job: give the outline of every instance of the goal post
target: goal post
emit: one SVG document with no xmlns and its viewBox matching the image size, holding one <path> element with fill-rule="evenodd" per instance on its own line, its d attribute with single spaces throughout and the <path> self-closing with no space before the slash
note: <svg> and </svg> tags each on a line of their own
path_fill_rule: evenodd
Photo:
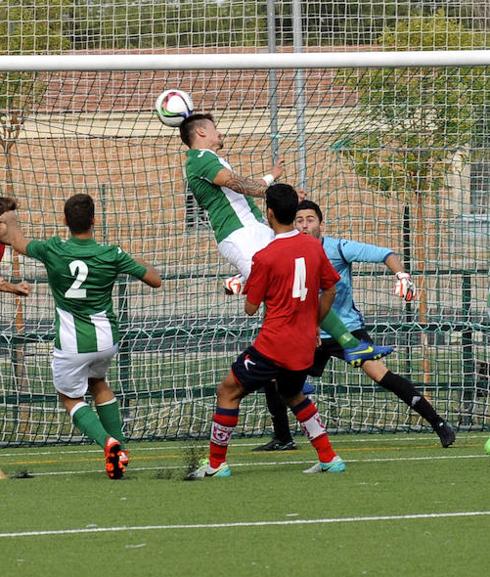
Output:
<svg viewBox="0 0 490 577">
<path fill-rule="evenodd" d="M 96 200 L 96 240 L 121 245 L 125 250 L 154 264 L 162 273 L 163 289 L 150 293 L 140 284 L 123 277 L 113 289 L 122 335 L 120 351 L 108 377 L 122 404 L 126 430 L 131 440 L 207 437 L 214 404 L 214 390 L 238 352 L 252 341 L 261 319 L 245 317 L 242 300 L 223 295 L 220 281 L 234 271 L 220 258 L 206 218 L 187 188 L 183 171 L 185 152 L 177 130 L 162 125 L 153 110 L 155 99 L 165 88 L 180 88 L 192 94 L 196 111 L 212 112 L 225 138 L 224 158 L 243 176 L 259 176 L 268 172 L 276 148 L 285 160 L 285 179 L 295 186 L 304 167 L 309 196 L 324 210 L 326 234 L 389 247 L 399 254 L 414 277 L 421 298 L 406 307 L 392 294 L 393 278 L 382 265 L 353 264 L 356 302 L 376 343 L 397 345 L 387 364 L 391 370 L 407 376 L 428 394 L 439 412 L 460 428 L 481 430 L 489 426 L 489 322 L 486 308 L 490 243 L 490 50 L 457 51 L 246 54 L 0 56 L 0 145 L 4 163 L 0 168 L 1 194 L 12 194 L 19 202 L 19 218 L 28 235 L 38 238 L 67 234 L 62 221 L 63 202 L 74 193 L 87 192 Z M 10 294 L 0 293 L 0 446 L 81 440 L 57 402 L 50 372 L 54 309 L 43 267 L 31 259 L 15 257 L 7 250 L 0 275 L 18 281 L 16 269 L 33 286 L 32 295 L 18 305 Z M 316 400 L 330 432 L 424 430 L 424 424 L 407 407 L 353 368 L 333 359 L 321 379 L 314 380 Z M 250 395 L 242 405 L 238 433 L 259 436 L 270 427 L 263 394 Z M 22 325 L 15 322 L 21 305 Z M 297 150 L 300 135 L 305 150 Z"/>
</svg>

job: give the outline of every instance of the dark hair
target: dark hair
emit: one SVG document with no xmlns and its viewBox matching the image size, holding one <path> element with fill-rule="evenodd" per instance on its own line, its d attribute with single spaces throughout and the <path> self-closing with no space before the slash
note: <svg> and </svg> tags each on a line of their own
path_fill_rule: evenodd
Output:
<svg viewBox="0 0 490 577">
<path fill-rule="evenodd" d="M 181 140 L 190 148 L 194 139 L 194 134 L 195 126 L 198 126 L 202 124 L 202 121 L 210 121 L 214 123 L 214 119 L 211 113 L 196 113 L 191 115 L 184 119 L 179 128 L 180 132 Z"/>
<path fill-rule="evenodd" d="M 67 225 L 72 233 L 77 234 L 86 232 L 92 228 L 95 210 L 93 198 L 87 194 L 76 194 L 68 199 L 65 203 L 64 208 L 64 212 Z"/>
<path fill-rule="evenodd" d="M 281 224 L 288 225 L 294 222 L 298 204 L 298 196 L 296 190 L 290 185 L 283 183 L 277 183 L 268 187 L 266 191 L 266 206 L 272 210 L 277 221 Z"/>
<path fill-rule="evenodd" d="M 318 217 L 320 223 L 322 223 L 323 219 L 323 215 L 319 205 L 312 201 L 307 199 L 306 199 L 302 201 L 298 204 L 297 212 L 298 211 L 303 210 L 313 210 L 316 214 Z"/>
<path fill-rule="evenodd" d="M 17 205 L 16 201 L 12 198 L 8 197 L 0 197 L 0 215 L 8 211 L 12 211 L 17 209 Z"/>
</svg>

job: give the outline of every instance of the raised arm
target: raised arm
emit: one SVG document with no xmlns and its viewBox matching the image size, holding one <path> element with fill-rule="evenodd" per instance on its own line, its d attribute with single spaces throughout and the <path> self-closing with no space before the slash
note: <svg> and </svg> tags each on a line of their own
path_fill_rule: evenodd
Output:
<svg viewBox="0 0 490 577">
<path fill-rule="evenodd" d="M 263 197 L 268 186 L 281 177 L 284 167 L 284 161 L 280 158 L 272 168 L 270 173 L 259 179 L 255 179 L 241 176 L 225 168 L 218 172 L 218 173 L 212 182 L 218 186 L 224 186 L 238 193 L 254 197 Z"/>
<path fill-rule="evenodd" d="M 26 239 L 21 228 L 20 227 L 17 222 L 16 213 L 13 211 L 8 211 L 0 215 L 0 242 L 11 246 L 19 253 L 24 255 L 27 254 L 27 246 L 31 239 Z"/>
</svg>

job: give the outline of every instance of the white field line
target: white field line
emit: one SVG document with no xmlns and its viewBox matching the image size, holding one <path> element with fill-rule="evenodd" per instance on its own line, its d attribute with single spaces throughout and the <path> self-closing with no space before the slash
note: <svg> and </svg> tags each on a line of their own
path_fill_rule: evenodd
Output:
<svg viewBox="0 0 490 577">
<path fill-rule="evenodd" d="M 346 517 L 311 519 L 304 519 L 272 521 L 260 521 L 217 523 L 151 525 L 143 526 L 132 526 L 96 527 L 73 529 L 17 532 L 0 533 L 0 538 L 9 538 L 64 535 L 123 532 L 186 529 L 211 529 L 251 527 L 284 526 L 324 524 L 358 523 L 392 521 L 418 520 L 490 516 L 490 511 L 464 511 L 462 512 L 427 513 L 416 514 L 352 517 Z"/>
<path fill-rule="evenodd" d="M 434 434 L 421 434 L 415 436 L 377 435 L 372 438 L 365 438 L 359 439 L 352 435 L 351 438 L 338 438 L 334 435 L 329 436 L 336 446 L 343 443 L 352 444 L 395 442 L 404 442 L 433 440 L 439 444 L 439 438 Z M 3 453 L 0 448 L 0 457 L 48 456 L 51 455 L 59 455 L 76 454 L 81 452 L 86 453 L 100 453 L 101 449 L 87 448 L 87 446 L 80 446 L 78 450 L 42 450 L 30 449 L 30 452 L 23 452 L 24 449 L 16 449 L 11 453 Z M 131 443 L 133 450 L 139 452 L 146 451 L 150 452 L 155 451 L 174 451 L 177 449 L 200 448 L 205 448 L 209 447 L 209 442 L 204 442 L 198 445 L 194 444 L 188 445 L 175 445 L 176 441 L 156 441 L 159 443 L 166 443 L 165 445 L 152 447 L 138 447 L 139 440 Z M 254 447 L 268 441 L 270 437 L 257 437 L 254 442 L 240 443 L 232 443 L 230 447 Z M 458 439 L 480 439 L 485 438 L 485 432 L 479 435 L 467 435 L 463 433 L 459 434 Z M 296 440 L 296 444 L 300 446 L 302 445 L 309 446 L 309 441 Z"/>
<path fill-rule="evenodd" d="M 482 454 L 472 454 L 468 455 L 453 455 L 431 456 L 407 457 L 380 458 L 362 459 L 344 459 L 346 463 L 350 464 L 355 463 L 374 463 L 393 462 L 416 461 L 424 461 L 464 459 L 489 459 L 488 455 Z M 263 462 L 237 463 L 231 463 L 231 468 L 244 467 L 263 467 L 278 466 L 301 465 L 309 465 L 315 463 L 316 460 L 289 460 L 285 461 Z M 38 472 L 30 471 L 29 474 L 33 476 L 54 476 L 73 475 L 91 473 L 103 473 L 103 469 L 93 469 L 89 470 L 60 471 L 46 472 Z M 159 470 L 177 470 L 186 468 L 182 465 L 172 465 L 166 466 L 163 464 L 159 466 L 143 467 L 130 467 L 128 472 Z"/>
</svg>

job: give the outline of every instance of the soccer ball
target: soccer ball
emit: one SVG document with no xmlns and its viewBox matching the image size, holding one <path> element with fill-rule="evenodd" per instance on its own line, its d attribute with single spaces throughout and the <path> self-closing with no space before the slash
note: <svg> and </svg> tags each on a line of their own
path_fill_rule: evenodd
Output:
<svg viewBox="0 0 490 577">
<path fill-rule="evenodd" d="M 162 122 L 164 124 L 171 127 L 179 127 L 183 120 L 193 113 L 193 104 L 191 96 L 184 91 L 177 89 L 168 89 L 161 93 L 158 97 L 155 103 L 155 108 L 158 116 Z"/>
</svg>

